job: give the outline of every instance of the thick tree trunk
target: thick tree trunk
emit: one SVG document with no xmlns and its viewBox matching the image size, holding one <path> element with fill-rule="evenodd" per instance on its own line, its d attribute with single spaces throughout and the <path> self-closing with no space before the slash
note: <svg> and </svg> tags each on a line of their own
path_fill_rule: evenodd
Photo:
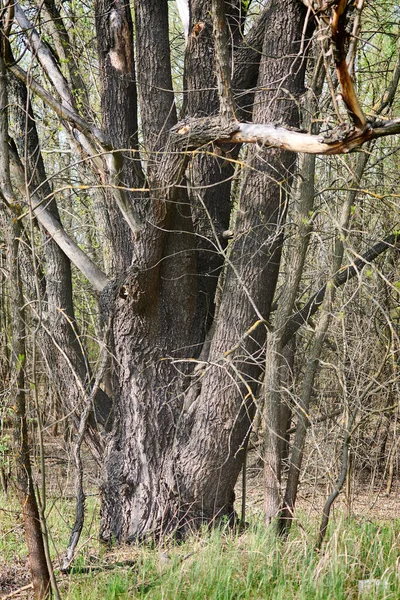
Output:
<svg viewBox="0 0 400 600">
<path fill-rule="evenodd" d="M 266 329 L 262 322 L 247 335 L 257 320 L 268 319 L 278 273 L 287 197 L 292 170 L 295 164 L 293 155 L 277 150 L 250 149 L 248 159 L 252 169 L 247 172 L 242 187 L 233 243 L 228 257 L 225 278 L 210 351 L 208 366 L 202 378 L 201 392 L 183 418 L 182 435 L 178 433 L 177 458 L 179 478 L 190 514 L 199 514 L 210 520 L 217 515 L 233 515 L 234 486 L 241 468 L 254 412 L 254 396 L 263 367 L 263 351 Z M 277 6 L 270 14 L 270 21 L 265 37 L 263 52 L 265 59 L 260 68 L 258 87 L 264 89 L 255 95 L 254 121 L 282 120 L 293 125 L 298 125 L 297 107 L 291 99 L 302 93 L 304 72 L 300 59 L 295 59 L 299 51 L 304 12 L 299 2 L 287 2 L 284 15 Z M 264 91 L 278 80 L 287 91 L 277 97 L 277 90 Z M 285 181 L 283 185 L 276 183 L 278 172 Z"/>
<path fill-rule="evenodd" d="M 171 183 L 179 183 L 179 166 L 172 169 L 169 163 L 185 161 L 164 155 L 157 172 L 151 179 L 154 189 L 147 219 L 156 228 L 146 227 L 146 253 L 139 240 L 135 245 L 139 263 L 115 289 L 115 304 L 111 303 L 116 371 L 115 425 L 107 446 L 106 475 L 103 486 L 102 538 L 128 540 L 172 530 L 186 530 L 219 517 L 234 515 L 234 486 L 241 468 L 254 410 L 254 395 L 263 366 L 263 347 L 266 331 L 264 321 L 268 317 L 277 279 L 288 188 L 295 160 L 292 154 L 278 150 L 257 150 L 251 156 L 252 169 L 243 183 L 234 239 L 228 257 L 221 301 L 215 320 L 209 354 L 202 371 L 190 376 L 192 360 L 204 335 L 197 300 L 189 208 L 178 188 L 172 189 Z M 258 92 L 254 118 L 265 121 L 281 119 L 286 123 L 298 125 L 298 110 L 291 98 L 303 92 L 304 64 L 299 54 L 305 10 L 301 3 L 295 0 L 285 3 L 285 14 L 277 6 L 264 42 L 264 56 L 271 57 L 263 63 L 258 85 L 264 89 L 276 81 L 277 90 Z M 211 22 L 205 13 L 199 40 L 191 40 L 188 51 L 196 53 L 210 33 Z M 159 40 L 153 44 L 157 59 L 149 68 L 160 69 L 169 72 L 169 63 Z M 157 20 L 166 8 L 165 0 L 154 0 L 149 5 L 158 5 Z M 142 17 L 137 17 L 137 42 L 140 48 Z M 154 138 L 150 127 L 145 136 L 151 151 Z M 209 79 L 213 72 L 211 62 L 203 67 Z M 177 218 L 182 228 L 180 235 L 168 232 L 176 228 Z M 215 101 L 215 92 L 207 92 L 211 107 Z M 213 170 L 209 182 L 221 179 Z M 168 85 L 164 90 L 164 103 L 168 104 Z M 217 204 L 215 194 L 210 200 L 210 206 Z M 214 56 L 207 43 L 204 52 Z M 174 204 L 179 197 L 183 211 Z M 200 67 L 199 86 L 204 86 Z M 188 106 L 195 102 L 189 93 Z M 246 334 L 258 319 L 259 325 Z M 146 89 L 138 95 L 144 100 Z M 201 162 L 193 169 L 205 168 Z M 155 240 L 149 247 L 149 236 Z M 192 64 L 190 73 L 197 72 Z M 139 2 L 135 11 L 142 10 Z M 154 128 L 160 130 L 156 120 Z"/>
<path fill-rule="evenodd" d="M 101 535 L 103 539 L 130 540 L 171 528 L 174 521 L 168 502 L 174 494 L 174 483 L 170 469 L 174 433 L 187 383 L 184 376 L 194 364 L 187 362 L 196 350 L 199 327 L 196 322 L 197 300 L 196 268 L 191 216 L 184 191 L 174 187 L 180 182 L 186 163 L 186 157 L 172 154 L 172 161 L 164 148 L 166 140 L 163 130 L 177 122 L 171 99 L 172 82 L 169 55 L 167 4 L 164 0 L 153 0 L 146 4 L 138 3 L 136 7 L 138 58 L 143 70 L 151 71 L 152 86 L 146 86 L 147 79 L 141 80 L 139 96 L 143 114 L 147 115 L 144 141 L 149 162 L 148 174 L 152 189 L 149 199 L 139 207 L 143 214 L 144 229 L 133 245 L 134 265 L 103 296 L 102 305 L 112 322 L 113 335 L 115 416 L 113 431 L 109 437 L 105 459 Z M 154 52 L 151 56 L 148 51 L 149 44 Z M 148 25 L 154 21 L 154 28 Z"/>
</svg>

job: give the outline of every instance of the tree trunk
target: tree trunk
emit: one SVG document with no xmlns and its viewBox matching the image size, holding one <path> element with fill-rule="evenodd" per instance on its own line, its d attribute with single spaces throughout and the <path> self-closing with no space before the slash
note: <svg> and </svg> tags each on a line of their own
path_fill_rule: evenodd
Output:
<svg viewBox="0 0 400 600">
<path fill-rule="evenodd" d="M 23 295 L 20 269 L 19 242 L 23 234 L 18 205 L 15 201 L 10 178 L 8 147 L 8 104 L 6 76 L 2 54 L 0 56 L 0 193 L 1 197 L 0 214 L 0 221 L 7 247 L 8 286 L 10 302 L 12 346 L 11 351 L 11 393 L 14 417 L 14 451 L 16 459 L 16 484 L 24 521 L 26 540 L 35 599 L 41 600 L 50 596 L 50 577 L 47 565 L 30 461 L 26 413 L 26 394 L 25 368 L 26 352 L 25 341 L 26 337 L 24 307 L 25 303 Z"/>
<path fill-rule="evenodd" d="M 202 372 L 192 373 L 193 361 L 204 338 L 205 311 L 196 306 L 196 278 L 190 275 L 194 260 L 190 208 L 179 188 L 172 189 L 171 183 L 180 183 L 182 167 L 171 168 L 172 161 L 184 164 L 186 159 L 164 156 L 151 176 L 154 190 L 146 222 L 156 227 L 146 226 L 146 254 L 139 239 L 136 243 L 138 262 L 115 288 L 115 300 L 110 299 L 113 327 L 116 378 L 114 427 L 107 445 L 106 474 L 102 490 L 103 497 L 101 534 L 104 539 L 130 540 L 177 529 L 182 532 L 218 518 L 234 516 L 234 486 L 241 468 L 254 411 L 254 395 L 263 366 L 262 351 L 266 332 L 264 320 L 268 318 L 277 279 L 288 190 L 295 161 L 294 156 L 284 151 L 256 149 L 250 159 L 252 167 L 243 184 L 234 238 L 227 260 L 221 299 L 214 321 L 209 353 Z M 281 120 L 292 125 L 298 125 L 298 110 L 291 98 L 303 92 L 304 63 L 298 55 L 305 13 L 302 4 L 295 0 L 285 3 L 284 14 L 278 6 L 271 14 L 271 23 L 265 38 L 263 53 L 270 59 L 263 61 L 258 84 L 263 89 L 272 81 L 281 82 L 285 91 L 260 91 L 256 96 L 254 118 L 261 121 Z M 154 52 L 152 69 L 164 71 L 164 91 L 158 91 L 159 101 L 170 108 L 165 73 L 170 71 L 164 39 L 151 42 Z M 204 41 L 211 40 L 211 21 L 205 12 L 199 40 L 191 40 L 187 52 L 198 53 Z M 154 0 L 147 5 L 147 25 L 157 14 L 157 22 L 166 11 L 166 1 Z M 149 151 L 159 150 L 150 127 L 145 140 Z M 140 49 L 142 16 L 137 14 L 137 44 Z M 167 36 L 166 26 L 154 29 Z M 161 131 L 155 114 L 154 131 Z M 203 51 L 213 55 L 209 42 Z M 149 235 L 155 239 L 149 254 Z M 144 10 L 141 3 L 137 3 L 136 12 Z M 146 89 L 138 94 L 144 102 Z M 247 333 L 258 319 L 259 325 Z M 181 209 L 175 208 L 178 197 Z M 181 233 L 176 235 L 178 221 Z"/>
<path fill-rule="evenodd" d="M 298 417 L 295 437 L 293 445 L 284 500 L 280 516 L 280 529 L 287 533 L 290 529 L 293 518 L 299 483 L 303 456 L 309 422 L 309 411 L 311 398 L 314 387 L 314 383 L 325 338 L 332 316 L 333 303 L 337 289 L 333 286 L 328 288 L 321 306 L 321 314 L 315 329 L 315 334 L 303 380 L 299 404 Z M 351 212 L 351 208 L 354 204 L 357 194 L 356 190 L 350 190 L 342 206 L 334 252 L 332 257 L 331 274 L 337 273 L 341 267 L 344 253 L 344 242 L 348 229 L 348 224 Z M 364 153 L 359 156 L 355 167 L 353 180 L 355 185 L 359 187 L 368 159 L 368 154 Z"/>
<path fill-rule="evenodd" d="M 283 394 L 285 366 L 285 347 L 283 337 L 286 325 L 293 311 L 302 275 L 312 228 L 311 217 L 314 201 L 315 156 L 306 154 L 299 157 L 298 173 L 293 186 L 294 217 L 292 226 L 295 234 L 292 243 L 288 243 L 286 260 L 287 274 L 279 299 L 278 307 L 274 315 L 274 331 L 269 334 L 266 349 L 266 368 L 263 385 L 262 394 L 265 433 L 264 448 L 264 519 L 268 524 L 277 516 L 281 507 L 281 472 L 283 443 L 286 437 L 286 427 L 287 423 L 285 403 L 282 399 Z M 320 128 L 312 123 L 317 117 L 318 111 L 317 100 L 321 92 L 325 76 L 321 61 L 317 59 L 312 80 L 314 86 L 306 93 L 304 105 L 308 108 L 302 111 L 302 128 L 315 133 Z"/>
<path fill-rule="evenodd" d="M 76 426 L 79 422 L 79 410 L 92 385 L 92 376 L 88 358 L 80 339 L 79 327 L 75 318 L 72 291 L 72 278 L 70 261 L 54 240 L 50 238 L 46 231 L 41 227 L 46 269 L 46 277 L 38 277 L 39 290 L 32 281 L 32 264 L 29 256 L 26 257 L 26 267 L 23 275 L 25 286 L 36 309 L 33 316 L 36 322 L 41 319 L 44 326 L 40 329 L 41 341 L 41 350 L 49 369 L 53 392 L 63 399 L 62 404 Z M 62 226 L 56 202 L 45 171 L 34 115 L 25 85 L 11 74 L 9 83 L 13 121 L 13 134 L 19 154 L 24 162 L 26 181 L 31 181 L 49 212 Z M 95 459 L 100 462 L 102 450 L 97 431 L 98 423 L 107 428 L 112 415 L 111 401 L 100 388 L 94 401 L 94 410 L 89 422 L 86 439 Z M 29 201 L 24 190 L 25 202 Z M 25 129 L 28 134 L 25 141 Z"/>
</svg>

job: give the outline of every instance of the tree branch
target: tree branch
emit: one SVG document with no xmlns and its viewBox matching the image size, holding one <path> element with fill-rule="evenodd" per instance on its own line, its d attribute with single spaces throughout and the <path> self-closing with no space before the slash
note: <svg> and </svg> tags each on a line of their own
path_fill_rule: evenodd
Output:
<svg viewBox="0 0 400 600">
<path fill-rule="evenodd" d="M 83 274 L 98 292 L 101 292 L 109 282 L 106 276 L 95 264 L 66 233 L 61 224 L 46 208 L 36 193 L 32 193 L 30 197 L 34 214 L 38 220 L 48 232 L 61 249 L 71 261 Z M 21 195 L 25 198 L 26 194 L 25 174 L 23 167 L 15 150 L 10 145 L 8 149 L 12 168 L 12 172 Z"/>
<path fill-rule="evenodd" d="M 389 105 L 393 102 L 394 96 L 398 86 L 400 79 L 400 52 L 399 52 L 393 72 L 391 80 L 382 98 L 372 109 L 375 114 L 379 114 Z"/>
<path fill-rule="evenodd" d="M 293 152 L 325 155 L 346 154 L 360 147 L 366 142 L 377 138 L 400 133 L 400 117 L 387 122 L 377 118 L 366 124 L 365 128 L 361 130 L 348 124 L 344 124 L 323 134 L 315 135 L 285 127 L 272 124 L 241 123 L 234 121 L 229 124 L 223 124 L 220 118 L 213 117 L 188 119 L 179 123 L 171 129 L 171 135 L 178 148 L 184 151 L 196 149 L 211 142 L 228 143 L 254 143 L 266 146 L 282 148 Z"/>
<path fill-rule="evenodd" d="M 46 104 L 52 108 L 61 119 L 83 134 L 87 138 L 88 144 L 72 131 L 73 136 L 80 144 L 83 150 L 91 157 L 95 154 L 103 154 L 109 174 L 109 179 L 112 186 L 114 198 L 124 218 L 135 235 L 139 233 L 142 228 L 142 224 L 139 216 L 127 198 L 125 192 L 121 189 L 119 177 L 123 161 L 122 153 L 113 149 L 111 144 L 102 131 L 86 122 L 77 112 L 73 96 L 66 81 L 49 49 L 42 41 L 40 36 L 20 7 L 16 5 L 16 18 L 20 26 L 24 31 L 24 36 L 31 51 L 36 57 L 50 81 L 60 96 L 62 102 L 59 102 L 38 83 L 16 64 L 11 63 L 8 68 L 43 100 Z M 97 167 L 98 169 L 98 161 L 94 161 Z M 104 167 L 101 172 L 104 176 Z"/>
<path fill-rule="evenodd" d="M 335 7 L 332 9 L 331 22 L 331 35 L 333 46 L 333 52 L 338 79 L 341 87 L 343 100 L 348 110 L 350 117 L 357 128 L 364 129 L 366 122 L 366 118 L 361 107 L 348 67 L 345 48 L 345 41 L 347 37 L 345 26 L 348 4 L 347 0 L 338 0 Z"/>
<path fill-rule="evenodd" d="M 316 293 L 311 298 L 302 309 L 292 316 L 287 325 L 282 340 L 282 348 L 286 345 L 301 326 L 307 323 L 310 318 L 315 314 L 322 303 L 328 286 L 332 285 L 337 288 L 358 275 L 365 265 L 370 263 L 387 250 L 394 247 L 398 249 L 400 246 L 400 238 L 397 233 L 393 233 L 378 243 L 368 250 L 350 266 L 344 267 Z"/>
<path fill-rule="evenodd" d="M 37 31 L 32 25 L 19 5 L 15 3 L 15 18 L 24 33 L 24 38 L 29 48 L 41 65 L 49 80 L 55 88 L 61 99 L 62 104 L 71 110 L 75 110 L 75 104 L 74 99 L 67 82 L 60 70 L 49 47 L 42 41 L 41 37 Z"/>
</svg>

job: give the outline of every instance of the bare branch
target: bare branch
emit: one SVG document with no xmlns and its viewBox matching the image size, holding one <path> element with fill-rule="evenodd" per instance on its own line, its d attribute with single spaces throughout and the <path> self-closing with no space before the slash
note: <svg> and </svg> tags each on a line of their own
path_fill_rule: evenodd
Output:
<svg viewBox="0 0 400 600">
<path fill-rule="evenodd" d="M 106 276 L 95 264 L 66 233 L 61 224 L 46 208 L 36 193 L 33 193 L 30 197 L 34 214 L 38 220 L 48 232 L 61 249 L 89 281 L 98 292 L 101 292 L 109 282 Z M 18 189 L 24 198 L 26 194 L 25 174 L 24 170 L 14 149 L 9 146 L 9 152 L 12 170 Z"/>
<path fill-rule="evenodd" d="M 22 68 L 15 64 L 10 64 L 7 68 L 30 89 L 48 106 L 59 116 L 62 121 L 66 121 L 85 135 L 95 144 L 100 144 L 103 149 L 111 150 L 109 141 L 101 130 L 91 125 L 75 111 L 63 105 L 57 100 L 34 79 L 27 74 Z"/>
<path fill-rule="evenodd" d="M 372 109 L 374 113 L 379 114 L 388 106 L 392 103 L 400 80 L 400 51 L 393 71 L 392 78 L 383 96 L 379 102 Z"/>
<path fill-rule="evenodd" d="M 75 550 L 81 535 L 84 523 L 85 504 L 86 496 L 84 490 L 84 475 L 81 451 L 81 447 L 86 434 L 89 419 L 93 406 L 95 397 L 100 387 L 100 383 L 104 376 L 108 357 L 107 348 L 109 329 L 108 327 L 100 355 L 100 363 L 93 387 L 86 399 L 84 405 L 80 418 L 78 433 L 73 452 L 76 470 L 76 499 L 75 522 L 70 537 L 70 539 L 60 571 L 67 573 L 73 560 Z"/>
<path fill-rule="evenodd" d="M 219 118 L 200 118 L 183 121 L 170 130 L 175 142 L 182 150 L 195 149 L 210 142 L 229 143 L 254 143 L 266 146 L 282 148 L 294 152 L 325 155 L 346 154 L 362 146 L 367 141 L 381 137 L 400 133 L 400 118 L 386 121 L 376 119 L 361 130 L 348 124 L 344 124 L 324 134 L 315 135 L 272 124 L 240 123 L 234 120 L 230 125 L 223 124 Z"/>
<path fill-rule="evenodd" d="M 25 40 L 33 55 L 37 58 L 48 78 L 55 88 L 61 99 L 62 104 L 75 111 L 75 104 L 73 96 L 69 89 L 68 84 L 60 70 L 56 61 L 48 46 L 42 40 L 38 32 L 32 25 L 19 5 L 15 3 L 15 18 L 23 31 Z"/>
<path fill-rule="evenodd" d="M 113 149 L 111 144 L 102 131 L 86 122 L 77 112 L 73 96 L 66 81 L 49 49 L 42 41 L 37 31 L 32 25 L 22 9 L 16 4 L 15 15 L 20 26 L 24 31 L 28 46 L 41 65 L 60 97 L 62 102 L 58 101 L 24 71 L 18 65 L 12 64 L 9 67 L 11 71 L 40 97 L 48 105 L 55 111 L 58 116 L 87 137 L 89 144 L 84 142 L 80 136 L 73 133 L 75 139 L 81 142 L 82 149 L 87 153 L 89 146 L 94 146 L 94 150 L 89 152 L 89 156 L 96 155 L 99 145 L 102 153 L 104 153 L 115 200 L 124 218 L 136 236 L 142 228 L 142 223 L 134 208 L 129 202 L 124 191 L 120 186 L 119 176 L 123 160 L 121 153 Z M 96 164 L 98 168 L 98 160 Z"/>
<path fill-rule="evenodd" d="M 364 267 L 390 248 L 396 247 L 398 250 L 400 241 L 398 233 L 393 233 L 375 245 L 367 251 L 351 265 L 344 267 L 328 282 L 316 293 L 312 297 L 302 309 L 292 316 L 287 326 L 282 339 L 282 347 L 286 345 L 301 326 L 307 323 L 310 318 L 317 312 L 323 301 L 328 285 L 333 285 L 337 288 L 356 276 Z"/>
</svg>

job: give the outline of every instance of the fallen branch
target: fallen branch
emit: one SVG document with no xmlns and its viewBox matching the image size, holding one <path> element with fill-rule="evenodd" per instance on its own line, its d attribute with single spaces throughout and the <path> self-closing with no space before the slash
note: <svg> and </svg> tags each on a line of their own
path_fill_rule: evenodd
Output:
<svg viewBox="0 0 400 600">
<path fill-rule="evenodd" d="M 1 597 L 1 600 L 6 600 L 10 598 L 14 597 L 28 590 L 33 589 L 33 584 L 31 583 L 29 584 L 24 586 L 6 595 Z"/>
</svg>

